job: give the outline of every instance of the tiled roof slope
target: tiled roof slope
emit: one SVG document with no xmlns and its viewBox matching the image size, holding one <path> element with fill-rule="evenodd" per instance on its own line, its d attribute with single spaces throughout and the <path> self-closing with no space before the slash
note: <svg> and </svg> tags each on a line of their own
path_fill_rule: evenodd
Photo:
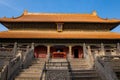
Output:
<svg viewBox="0 0 120 80">
<path fill-rule="evenodd" d="M 99 32 L 96 32 L 92 31 L 94 32 L 79 31 L 65 31 L 61 32 L 53 31 L 7 31 L 5 32 L 0 32 L 0 38 L 39 38 L 37 39 L 42 38 L 44 38 L 49 39 L 47 38 L 60 39 L 120 39 L 120 34 L 111 32 L 101 32 L 103 31 Z"/>
<path fill-rule="evenodd" d="M 120 20 L 112 19 L 103 19 L 97 16 L 97 14 L 94 10 L 91 14 L 66 14 L 60 13 L 62 14 L 58 13 L 29 13 L 26 11 L 24 11 L 24 12 L 21 16 L 17 17 L 13 18 L 15 17 L 9 18 L 5 18 L 7 17 L 1 18 L 0 17 L 0 22 L 92 22 L 107 23 L 120 23 Z"/>
</svg>

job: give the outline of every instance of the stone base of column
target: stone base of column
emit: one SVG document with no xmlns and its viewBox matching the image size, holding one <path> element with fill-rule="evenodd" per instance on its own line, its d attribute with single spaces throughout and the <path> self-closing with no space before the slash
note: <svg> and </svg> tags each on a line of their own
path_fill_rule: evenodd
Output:
<svg viewBox="0 0 120 80">
<path fill-rule="evenodd" d="M 46 57 L 47 61 L 50 60 L 50 55 L 47 55 Z"/>
</svg>

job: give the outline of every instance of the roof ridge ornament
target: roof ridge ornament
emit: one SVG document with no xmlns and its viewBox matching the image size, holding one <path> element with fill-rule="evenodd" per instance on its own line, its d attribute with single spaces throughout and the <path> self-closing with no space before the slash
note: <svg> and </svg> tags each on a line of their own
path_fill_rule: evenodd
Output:
<svg viewBox="0 0 120 80">
<path fill-rule="evenodd" d="M 11 17 L 14 19 L 14 16 Z"/>
<path fill-rule="evenodd" d="M 5 18 L 6 18 L 6 16 L 2 17 Z"/>
<path fill-rule="evenodd" d="M 26 15 L 28 14 L 28 11 L 26 10 L 25 9 L 23 14 Z"/>
<path fill-rule="evenodd" d="M 94 10 L 92 13 L 92 15 L 97 16 L 97 12 Z"/>
</svg>

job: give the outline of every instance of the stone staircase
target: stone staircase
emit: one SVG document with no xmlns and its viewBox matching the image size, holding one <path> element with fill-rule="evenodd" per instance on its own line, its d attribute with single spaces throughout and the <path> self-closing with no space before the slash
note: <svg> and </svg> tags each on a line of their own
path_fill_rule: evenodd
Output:
<svg viewBox="0 0 120 80">
<path fill-rule="evenodd" d="M 118 80 L 120 80 L 120 59 L 117 59 L 109 61 L 111 62 L 111 65 L 113 69 L 116 74 L 116 75 L 118 78 Z"/>
<path fill-rule="evenodd" d="M 66 69 L 64 70 L 68 70 L 68 63 L 66 59 L 50 59 L 52 60 L 48 60 L 50 61 L 46 63 L 46 69 L 58 69 L 61 70 L 59 69 L 63 70 Z"/>
<path fill-rule="evenodd" d="M 45 59 L 39 58 L 38 59 L 34 59 L 32 62 L 32 63 L 28 68 L 24 69 L 22 69 L 20 73 L 16 76 L 15 80 L 40 80 L 41 74 L 45 63 Z"/>
<path fill-rule="evenodd" d="M 71 70 L 71 76 L 72 80 L 101 80 L 100 77 L 94 68 L 90 68 L 88 64 L 85 59 L 72 59 L 70 60 Z"/>
<path fill-rule="evenodd" d="M 70 60 L 71 70 L 84 70 L 89 69 L 89 66 L 85 59 L 72 59 Z"/>
<path fill-rule="evenodd" d="M 95 72 L 97 71 L 93 69 L 89 70 L 91 69 L 87 70 L 72 70 L 72 80 L 101 80 L 97 72 Z"/>
</svg>

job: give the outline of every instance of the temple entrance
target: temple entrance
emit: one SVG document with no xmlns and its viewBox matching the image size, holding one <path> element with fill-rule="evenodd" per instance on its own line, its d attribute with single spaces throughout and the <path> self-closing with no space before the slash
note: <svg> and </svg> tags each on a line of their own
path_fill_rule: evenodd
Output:
<svg viewBox="0 0 120 80">
<path fill-rule="evenodd" d="M 51 58 L 66 58 L 67 56 L 68 51 L 68 47 L 67 47 L 63 45 L 54 45 L 56 46 L 52 46 L 50 50 L 52 51 L 50 51 L 51 53 Z"/>
<path fill-rule="evenodd" d="M 83 58 L 83 47 L 81 46 L 74 46 L 72 49 L 72 54 L 73 58 Z"/>
<path fill-rule="evenodd" d="M 79 58 L 79 56 L 78 49 L 74 49 L 74 58 Z"/>
<path fill-rule="evenodd" d="M 36 46 L 34 50 L 34 54 L 35 58 L 46 58 L 47 52 L 47 47 L 43 45 L 38 45 L 40 46 Z"/>
</svg>

